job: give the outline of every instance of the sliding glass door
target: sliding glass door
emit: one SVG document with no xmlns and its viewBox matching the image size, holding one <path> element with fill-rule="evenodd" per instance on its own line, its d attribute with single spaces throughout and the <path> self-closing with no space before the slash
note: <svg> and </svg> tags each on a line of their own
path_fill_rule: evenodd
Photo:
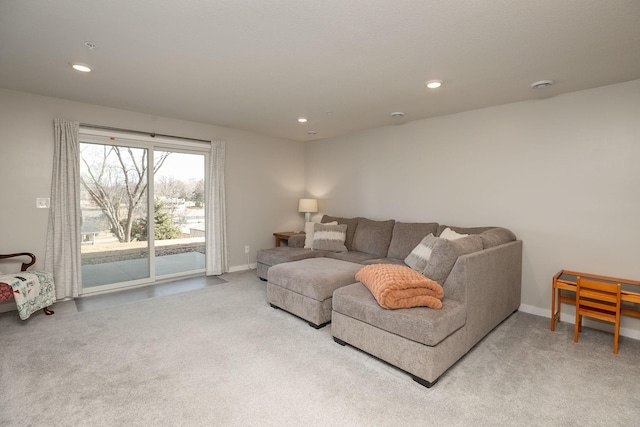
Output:
<svg viewBox="0 0 640 427">
<path fill-rule="evenodd" d="M 139 231 L 141 224 L 146 223 L 148 216 L 148 149 L 111 145 L 80 143 L 81 181 L 81 252 L 83 288 L 125 282 L 138 281 L 150 278 L 149 249 L 149 241 L 140 238 Z"/>
<path fill-rule="evenodd" d="M 83 294 L 116 288 L 151 283 L 157 280 L 205 272 L 205 236 L 204 231 L 205 205 L 204 201 L 205 153 L 188 152 L 177 147 L 160 146 L 141 141 L 112 138 L 106 143 L 100 138 L 87 138 L 80 145 L 81 181 L 81 251 Z"/>
<path fill-rule="evenodd" d="M 205 270 L 205 252 L 204 155 L 161 151 L 156 151 L 154 156 L 157 164 L 162 161 L 164 165 L 155 173 L 154 184 L 154 220 L 155 268 L 157 276 L 172 276 L 197 270 Z"/>
</svg>

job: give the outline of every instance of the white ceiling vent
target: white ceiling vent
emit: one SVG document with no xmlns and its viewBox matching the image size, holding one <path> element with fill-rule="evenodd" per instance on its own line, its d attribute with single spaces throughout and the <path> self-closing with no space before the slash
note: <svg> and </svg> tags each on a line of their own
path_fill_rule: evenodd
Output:
<svg viewBox="0 0 640 427">
<path fill-rule="evenodd" d="M 538 81 L 531 84 L 531 87 L 534 89 L 540 89 L 549 87 L 553 85 L 555 81 L 551 80 L 540 80 L 542 81 Z"/>
</svg>

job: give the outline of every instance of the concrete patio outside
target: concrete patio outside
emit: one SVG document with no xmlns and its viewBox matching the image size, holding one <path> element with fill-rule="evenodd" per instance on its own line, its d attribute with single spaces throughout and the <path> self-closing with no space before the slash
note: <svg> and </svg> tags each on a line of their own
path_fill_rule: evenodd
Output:
<svg viewBox="0 0 640 427">
<path fill-rule="evenodd" d="M 149 267 L 148 258 L 132 259 L 101 263 L 97 263 L 90 265 L 82 265 L 82 274 L 83 288 L 97 286 L 142 279 L 149 277 Z M 177 273 L 201 270 L 205 268 L 205 255 L 199 252 L 187 252 L 183 253 L 160 256 L 156 256 L 155 261 L 156 273 L 156 277 Z"/>
</svg>

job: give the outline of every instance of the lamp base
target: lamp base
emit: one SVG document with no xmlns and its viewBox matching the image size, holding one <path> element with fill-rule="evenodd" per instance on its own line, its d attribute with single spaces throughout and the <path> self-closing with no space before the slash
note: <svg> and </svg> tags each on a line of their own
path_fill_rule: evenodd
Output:
<svg viewBox="0 0 640 427">
<path fill-rule="evenodd" d="M 305 223 L 310 222 L 311 222 L 311 214 L 310 212 L 306 212 L 305 215 Z"/>
</svg>

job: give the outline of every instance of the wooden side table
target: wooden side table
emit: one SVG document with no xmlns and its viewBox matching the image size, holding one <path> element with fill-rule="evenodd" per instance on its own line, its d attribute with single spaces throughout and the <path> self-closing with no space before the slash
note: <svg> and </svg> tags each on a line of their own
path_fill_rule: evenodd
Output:
<svg viewBox="0 0 640 427">
<path fill-rule="evenodd" d="M 305 233 L 303 232 L 275 232 L 277 233 L 273 233 L 273 234 L 275 238 L 275 247 L 280 247 L 282 241 L 287 242 L 290 237 L 300 235 L 305 235 Z"/>
</svg>

